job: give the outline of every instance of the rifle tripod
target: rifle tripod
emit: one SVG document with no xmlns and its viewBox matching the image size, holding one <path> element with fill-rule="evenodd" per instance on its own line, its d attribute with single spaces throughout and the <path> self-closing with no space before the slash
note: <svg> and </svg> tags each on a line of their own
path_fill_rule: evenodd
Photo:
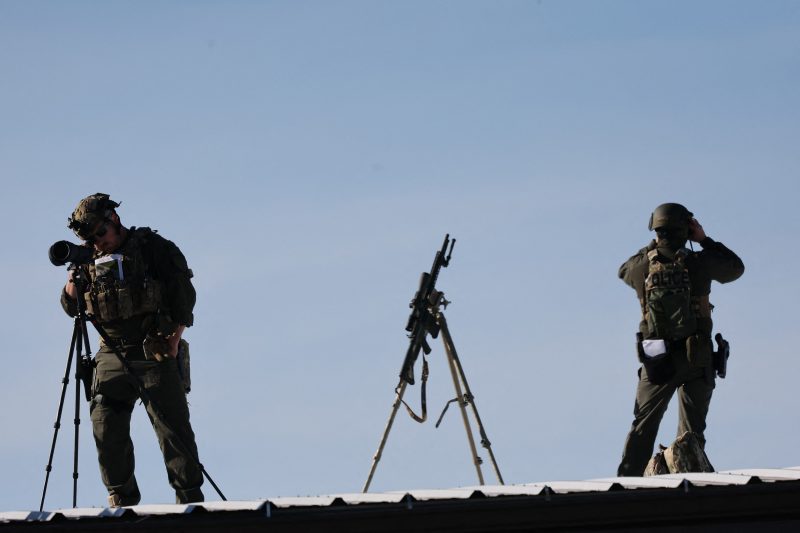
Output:
<svg viewBox="0 0 800 533">
<path fill-rule="evenodd" d="M 436 291 L 435 299 L 429 310 L 440 330 L 456 394 L 455 398 L 446 404 L 436 424 L 437 428 L 451 402 L 458 402 L 468 441 L 470 452 L 480 485 L 485 485 L 481 466 L 483 462 L 477 451 L 467 411 L 467 406 L 471 406 L 478 428 L 481 439 L 481 444 L 488 452 L 496 476 L 500 484 L 504 483 L 492 450 L 491 445 L 485 430 L 459 358 L 443 312 L 441 308 L 446 307 L 449 302 L 445 300 L 443 293 Z M 402 376 L 395 390 L 395 400 L 378 448 L 374 456 L 369 474 L 362 490 L 363 494 L 367 492 L 381 457 L 398 410 L 403 401 L 403 397 L 408 383 Z M 423 368 L 423 414 L 425 409 L 424 389 L 427 369 Z M 426 417 L 424 413 L 421 418 L 414 416 L 409 407 L 409 412 L 416 421 L 423 422 Z"/>
</svg>

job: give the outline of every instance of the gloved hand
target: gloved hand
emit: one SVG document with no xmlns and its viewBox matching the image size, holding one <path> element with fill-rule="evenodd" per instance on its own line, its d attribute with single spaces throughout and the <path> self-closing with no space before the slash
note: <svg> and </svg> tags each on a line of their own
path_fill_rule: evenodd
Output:
<svg viewBox="0 0 800 533">
<path fill-rule="evenodd" d="M 148 334 L 143 342 L 143 348 L 146 360 L 154 360 L 160 362 L 164 361 L 167 357 L 175 357 L 170 355 L 170 344 L 167 337 L 152 334 Z"/>
</svg>

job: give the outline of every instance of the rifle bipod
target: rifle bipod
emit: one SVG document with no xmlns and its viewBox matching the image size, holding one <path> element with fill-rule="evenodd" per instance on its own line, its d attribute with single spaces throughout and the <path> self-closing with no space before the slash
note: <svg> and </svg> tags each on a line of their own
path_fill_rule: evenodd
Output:
<svg viewBox="0 0 800 533">
<path fill-rule="evenodd" d="M 435 323 L 436 331 L 440 331 L 456 394 L 456 398 L 447 403 L 436 425 L 437 428 L 450 402 L 458 402 L 467 437 L 472 459 L 480 485 L 485 485 L 481 465 L 483 461 L 477 451 L 467 411 L 467 405 L 471 406 L 481 439 L 481 444 L 488 452 L 496 476 L 500 484 L 504 483 L 488 438 L 458 355 L 444 315 L 440 307 L 445 307 L 448 302 L 444 298 L 443 293 L 433 290 L 431 296 L 432 302 L 428 310 Z M 401 370 L 401 379 L 395 390 L 395 398 L 388 420 L 365 483 L 362 492 L 367 493 L 371 483 L 378 464 L 380 460 L 400 404 L 404 404 L 403 397 L 409 382 L 404 378 L 404 374 Z M 416 420 L 420 422 L 424 421 L 425 416 L 419 417 L 414 416 L 409 409 L 409 414 Z M 419 342 L 421 349 L 424 338 Z M 416 343 L 412 337 L 412 346 Z M 429 347 L 424 353 L 430 352 Z"/>
</svg>

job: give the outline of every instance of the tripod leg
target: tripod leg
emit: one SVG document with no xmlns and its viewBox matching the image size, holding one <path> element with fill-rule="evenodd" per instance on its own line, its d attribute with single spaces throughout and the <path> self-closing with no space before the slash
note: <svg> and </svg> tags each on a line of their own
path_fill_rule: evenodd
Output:
<svg viewBox="0 0 800 533">
<path fill-rule="evenodd" d="M 474 416 L 479 429 L 482 446 L 488 451 L 497 479 L 502 486 L 504 482 L 491 447 L 491 443 L 489 440 L 477 409 L 475 401 L 468 384 L 464 371 L 452 340 L 446 320 L 443 314 L 439 312 L 438 319 L 445 348 L 448 354 L 448 358 L 451 362 L 451 368 L 454 372 L 454 382 L 456 382 L 455 371 L 457 371 L 462 384 L 463 383 L 466 396 L 471 404 Z M 456 386 L 457 391 L 460 397 L 460 388 Z M 472 438 L 470 432 L 470 442 Z"/>
<path fill-rule="evenodd" d="M 76 348 L 75 395 L 74 426 L 74 442 L 73 473 L 73 508 L 77 507 L 78 472 L 79 450 L 80 403 L 81 383 L 82 374 L 80 367 L 80 362 L 83 349 L 83 326 L 81 326 L 81 334 L 78 338 Z"/>
<path fill-rule="evenodd" d="M 64 377 L 62 380 L 62 387 L 56 421 L 54 425 L 54 433 L 51 445 L 48 462 L 46 469 L 46 473 L 40 505 L 39 512 L 43 511 L 44 504 L 51 471 L 52 471 L 52 464 L 62 415 L 66 392 L 69 381 L 69 376 L 76 344 L 80 334 L 80 326 L 77 318 L 76 318 L 66 367 Z"/>
<path fill-rule="evenodd" d="M 368 477 L 362 490 L 363 493 L 368 492 L 369 487 L 386 443 L 392 426 L 403 397 L 407 384 L 402 378 L 396 390 L 396 397 L 386 426 L 377 450 L 374 456 Z"/>
<path fill-rule="evenodd" d="M 79 329 L 76 345 L 75 394 L 74 442 L 73 475 L 73 508 L 77 508 L 77 498 L 79 471 L 78 467 L 79 463 L 79 428 L 81 423 L 80 410 L 81 406 L 80 395 L 82 383 L 85 392 L 86 400 L 90 402 L 90 391 L 92 375 L 87 375 L 84 360 L 91 360 L 92 355 L 86 322 L 79 316 L 79 324 L 75 324 Z"/>
<path fill-rule="evenodd" d="M 481 467 L 482 460 L 478 455 L 473 436 L 466 409 L 468 401 L 464 396 L 457 372 L 457 368 L 454 359 L 455 350 L 452 344 L 452 340 L 449 336 L 449 333 L 443 325 L 441 333 L 454 386 L 458 400 L 458 404 L 460 409 L 472 457 L 476 470 L 480 485 L 485 485 Z"/>
<path fill-rule="evenodd" d="M 78 483 L 79 439 L 80 413 L 80 395 L 81 393 L 79 383 L 80 377 L 76 372 L 75 401 L 74 435 L 73 481 L 73 508 L 77 508 L 77 493 Z"/>
</svg>

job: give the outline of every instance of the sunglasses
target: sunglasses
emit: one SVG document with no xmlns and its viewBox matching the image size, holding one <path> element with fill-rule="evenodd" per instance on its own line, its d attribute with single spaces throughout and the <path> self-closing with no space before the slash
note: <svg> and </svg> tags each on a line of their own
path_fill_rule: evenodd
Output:
<svg viewBox="0 0 800 533">
<path fill-rule="evenodd" d="M 98 229 L 91 235 L 86 239 L 86 243 L 92 244 L 96 238 L 101 238 L 107 233 L 108 229 L 108 221 L 104 221 Z"/>
<path fill-rule="evenodd" d="M 687 232 L 687 229 L 677 228 L 660 228 L 655 231 L 658 237 L 663 239 L 676 238 L 684 236 Z"/>
</svg>

